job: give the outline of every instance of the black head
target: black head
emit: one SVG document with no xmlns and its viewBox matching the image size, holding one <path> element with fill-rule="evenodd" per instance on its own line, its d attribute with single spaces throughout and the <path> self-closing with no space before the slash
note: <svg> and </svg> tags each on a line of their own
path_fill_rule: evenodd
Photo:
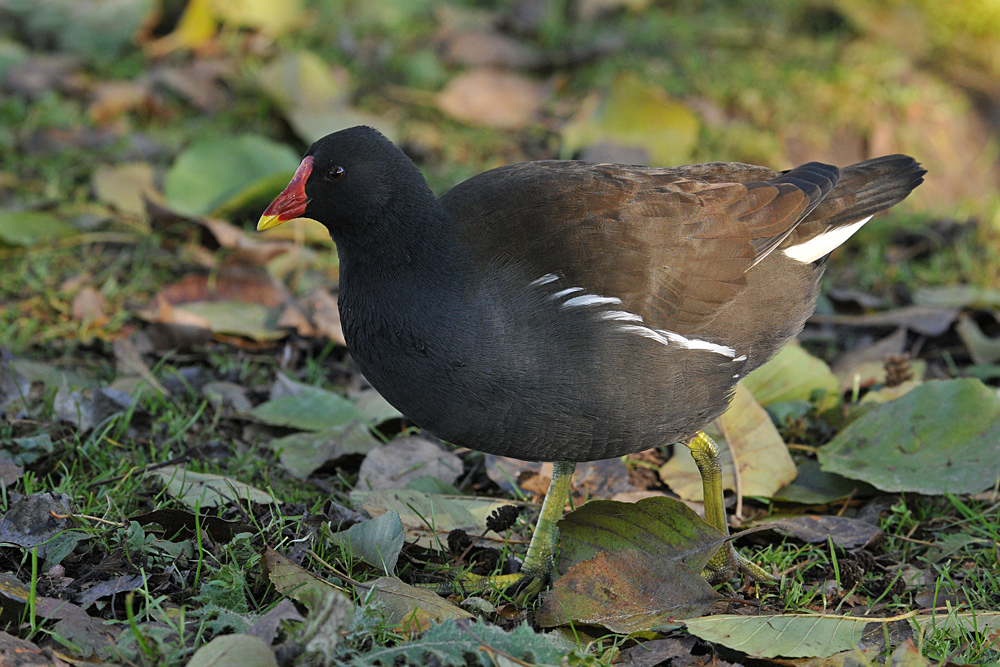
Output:
<svg viewBox="0 0 1000 667">
<path fill-rule="evenodd" d="M 310 146 L 292 181 L 267 209 L 258 224 L 258 230 L 267 229 L 297 217 L 309 217 L 325 225 L 337 241 L 377 236 L 417 202 L 429 197 L 433 205 L 434 199 L 419 170 L 407 156 L 377 130 L 366 126 L 357 126 L 328 135 Z"/>
</svg>

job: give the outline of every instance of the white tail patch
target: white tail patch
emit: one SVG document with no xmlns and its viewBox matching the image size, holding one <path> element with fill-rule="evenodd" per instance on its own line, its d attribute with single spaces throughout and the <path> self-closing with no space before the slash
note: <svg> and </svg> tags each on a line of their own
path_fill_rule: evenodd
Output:
<svg viewBox="0 0 1000 667">
<path fill-rule="evenodd" d="M 791 258 L 804 263 L 811 263 L 830 253 L 845 242 L 866 223 L 870 220 L 872 215 L 849 225 L 844 225 L 827 231 L 803 243 L 784 249 L 784 254 Z"/>
</svg>

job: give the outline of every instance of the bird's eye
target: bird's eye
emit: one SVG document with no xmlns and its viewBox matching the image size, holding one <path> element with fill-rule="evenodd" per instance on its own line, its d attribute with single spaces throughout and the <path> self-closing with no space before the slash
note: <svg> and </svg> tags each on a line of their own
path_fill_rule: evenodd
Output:
<svg viewBox="0 0 1000 667">
<path fill-rule="evenodd" d="M 327 178 L 332 181 L 336 181 L 341 179 L 345 173 L 345 169 L 340 166 L 333 166 L 327 173 Z"/>
</svg>

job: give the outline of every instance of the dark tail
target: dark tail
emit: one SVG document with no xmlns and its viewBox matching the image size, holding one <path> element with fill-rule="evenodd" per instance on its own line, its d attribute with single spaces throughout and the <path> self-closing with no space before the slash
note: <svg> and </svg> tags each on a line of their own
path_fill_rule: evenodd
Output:
<svg viewBox="0 0 1000 667">
<path fill-rule="evenodd" d="M 823 222 L 830 227 L 853 223 L 886 209 L 900 202 L 914 189 L 923 182 L 923 177 L 926 172 L 913 158 L 903 155 L 892 155 L 877 158 L 849 166 L 841 170 L 841 178 L 831 193 L 816 207 L 809 219 Z"/>
</svg>

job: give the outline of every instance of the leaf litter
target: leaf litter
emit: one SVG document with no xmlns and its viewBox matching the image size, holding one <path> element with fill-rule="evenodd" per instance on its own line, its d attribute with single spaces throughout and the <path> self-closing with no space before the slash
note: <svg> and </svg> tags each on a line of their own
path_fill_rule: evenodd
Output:
<svg viewBox="0 0 1000 667">
<path fill-rule="evenodd" d="M 257 237 L 241 226 L 287 182 L 305 143 L 344 124 L 371 123 L 405 143 L 440 187 L 457 180 L 448 170 L 557 155 L 636 156 L 636 161 L 668 165 L 703 157 L 699 136 L 718 149 L 735 140 L 712 120 L 711 90 L 681 95 L 675 73 L 613 75 L 580 84 L 581 67 L 625 43 L 586 32 L 661 11 L 643 2 L 574 2 L 567 13 L 579 32 L 562 44 L 552 18 L 530 1 L 502 10 L 389 2 L 349 8 L 335 48 L 308 37 L 277 43 L 274 36 L 308 28 L 316 9 L 278 0 L 173 2 L 158 19 L 145 1 L 122 0 L 115 29 L 96 41 L 93 25 L 108 25 L 105 3 L 80 3 L 71 22 L 66 3 L 50 0 L 50 23 L 26 21 L 23 33 L 54 52 L 33 53 L 9 37 L 0 47 L 3 89 L 34 109 L 38 130 L 2 134 L 0 141 L 54 162 L 75 150 L 88 154 L 80 173 L 2 163 L 0 188 L 17 194 L 0 208 L 0 253 L 37 262 L 4 293 L 0 376 L 3 591 L 17 617 L 8 626 L 1 645 L 50 664 L 83 659 L 181 664 L 284 664 L 302 654 L 334 664 L 565 662 L 573 648 L 521 621 L 555 626 L 571 620 L 578 638 L 595 637 L 588 660 L 638 655 L 644 647 L 672 664 L 702 664 L 722 645 L 725 658 L 846 655 L 866 642 L 864 627 L 909 614 L 909 628 L 939 642 L 946 632 L 966 632 L 969 640 L 996 635 L 995 593 L 977 593 L 995 532 L 997 469 L 989 465 L 996 420 L 996 290 L 971 284 L 853 294 L 813 318 L 802 339 L 748 379 L 717 429 L 744 526 L 786 515 L 792 538 L 759 532 L 747 540 L 792 559 L 772 561 L 789 577 L 780 592 L 743 590 L 722 601 L 698 572 L 722 539 L 668 492 L 696 499 L 701 482 L 663 472 L 691 457 L 683 450 L 580 466 L 561 539 L 560 576 L 540 608 L 518 613 L 480 600 L 438 597 L 436 588 L 487 546 L 520 552 L 548 471 L 438 446 L 386 404 L 357 372 L 346 352 L 334 292 L 338 269 L 325 229 L 302 220 Z M 433 25 L 440 48 L 401 59 L 379 34 Z M 246 115 L 247 88 L 273 108 L 217 133 L 212 123 L 230 107 Z M 928 664 L 914 644 L 901 634 L 877 650 L 896 664 Z M 520 524 L 488 537 L 487 517 L 512 501 L 522 508 Z M 357 64 L 378 69 L 388 62 L 410 87 L 374 83 Z M 591 624 L 630 634 L 625 651 L 598 642 Z M 157 126 L 189 126 L 193 114 L 209 119 L 201 131 L 165 137 Z M 925 240 L 894 242 L 886 256 L 916 256 Z M 647 512 L 655 504 L 679 531 L 659 531 Z M 586 500 L 638 493 L 660 496 L 628 504 Z M 910 353 L 907 381 L 884 358 Z M 730 97 L 725 105 L 760 113 L 765 106 Z M 41 502 L 59 489 L 72 492 L 56 504 Z M 908 608 L 939 602 L 955 605 L 953 610 Z M 911 566 L 925 560 L 948 574 Z M 349 54 L 334 64 L 330 48 Z M 127 51 L 135 61 L 108 60 Z"/>
</svg>

